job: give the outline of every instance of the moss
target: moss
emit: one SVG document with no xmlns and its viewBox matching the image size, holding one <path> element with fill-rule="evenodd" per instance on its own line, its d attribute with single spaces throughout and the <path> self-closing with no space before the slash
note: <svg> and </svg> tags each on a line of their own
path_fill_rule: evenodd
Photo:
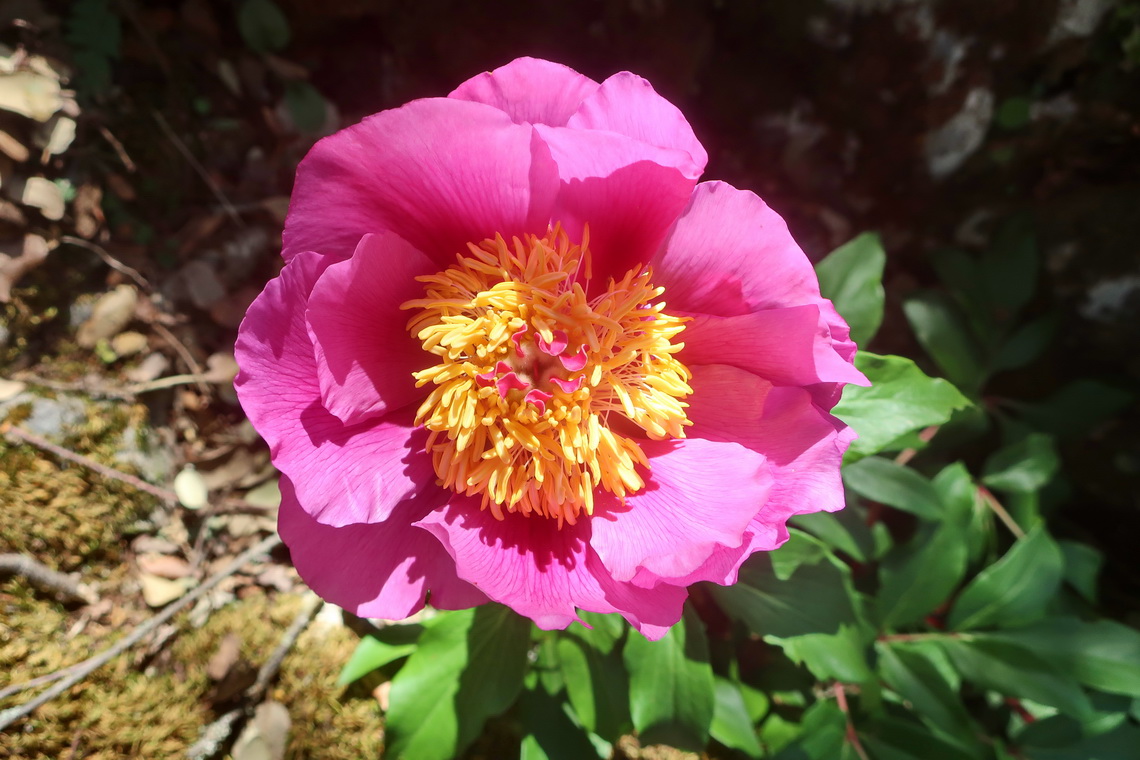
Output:
<svg viewBox="0 0 1140 760">
<path fill-rule="evenodd" d="M 187 747 L 198 739 L 201 728 L 217 717 L 206 700 L 211 685 L 205 667 L 228 632 L 241 636 L 241 655 L 255 670 L 269 657 L 300 606 L 298 596 L 271 598 L 258 591 L 213 613 L 200 629 L 190 628 L 183 616 L 177 636 L 167 651 L 142 673 L 134 663 L 141 646 L 96 672 L 66 695 L 46 705 L 12 731 L 0 737 L 0 755 L 38 760 L 68 756 L 73 742 L 79 741 L 77 757 L 99 760 L 127 757 L 164 758 L 183 757 Z M 283 663 L 278 679 L 268 697 L 285 704 L 293 721 L 287 758 L 342 760 L 378 757 L 382 744 L 382 722 L 375 699 L 345 695 L 335 681 L 358 638 L 348 630 L 315 623 L 302 635 Z M 35 598 L 11 582 L 0 588 L 0 612 L 11 628 L 0 628 L 0 687 L 50 672 L 81 659 L 113 642 L 112 637 L 84 633 L 68 639 L 69 617 L 61 607 Z M 6 700 L 0 707 L 18 705 L 21 696 Z"/>
<path fill-rule="evenodd" d="M 5 496 L 4 519 L 0 525 L 0 546 L 3 550 L 30 554 L 51 567 L 68 572 L 82 567 L 118 562 L 124 530 L 155 507 L 154 498 L 125 484 L 104 478 L 81 467 L 63 462 L 30 446 L 12 444 L 0 436 L 0 492 Z M 64 445 L 103 464 L 120 467 L 114 460 L 119 437 L 124 429 L 145 419 L 146 407 L 91 403 L 84 425 L 67 435 Z M 18 406 L 7 418 L 17 424 L 25 410 Z"/>
</svg>

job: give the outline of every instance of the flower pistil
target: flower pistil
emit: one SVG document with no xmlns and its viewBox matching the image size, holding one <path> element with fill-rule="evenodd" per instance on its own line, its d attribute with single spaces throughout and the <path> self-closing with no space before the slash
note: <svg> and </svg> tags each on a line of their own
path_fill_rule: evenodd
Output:
<svg viewBox="0 0 1140 760">
<path fill-rule="evenodd" d="M 591 279 L 587 229 L 580 244 L 573 244 L 559 225 L 542 237 L 530 235 L 507 242 L 500 236 L 470 245 L 446 271 L 417 278 L 425 284 L 425 297 L 404 302 L 402 309 L 418 309 L 407 326 L 437 363 L 414 374 L 417 386 L 435 385 L 419 409 L 415 420 L 430 432 L 426 445 L 442 485 L 460 493 L 478 496 L 499 520 L 508 512 L 534 513 L 573 525 L 581 513 L 593 514 L 595 488 L 600 487 L 621 499 L 645 487 L 638 466 L 649 468 L 649 461 L 631 435 L 659 440 L 684 437 L 690 372 L 674 355 L 685 346 L 672 340 L 684 330 L 684 319 L 664 313 L 663 288 L 652 286 L 649 268 L 636 267 L 592 297 L 583 285 Z"/>
</svg>

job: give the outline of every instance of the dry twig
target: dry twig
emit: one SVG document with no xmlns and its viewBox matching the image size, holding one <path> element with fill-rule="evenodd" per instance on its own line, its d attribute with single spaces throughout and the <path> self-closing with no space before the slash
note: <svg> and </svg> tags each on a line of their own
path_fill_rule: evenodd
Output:
<svg viewBox="0 0 1140 760">
<path fill-rule="evenodd" d="M 66 235 L 60 237 L 60 242 L 83 248 L 94 253 L 108 266 L 133 280 L 142 289 L 149 292 L 153 291 L 152 285 L 138 271 L 124 264 L 114 257 L 101 246 L 81 238 L 73 236 Z"/>
<path fill-rule="evenodd" d="M 245 223 L 241 218 L 233 204 L 203 166 L 174 131 L 159 111 L 155 110 L 152 115 L 166 136 L 208 186 L 230 218 L 240 227 L 244 227 Z"/>
<path fill-rule="evenodd" d="M 0 712 L 0 731 L 30 714 L 43 705 L 59 696 L 93 672 L 111 661 L 146 637 L 184 608 L 196 601 L 222 581 L 240 570 L 253 560 L 271 551 L 282 542 L 276 534 L 264 539 L 238 556 L 227 566 L 213 575 L 191 591 L 136 628 L 122 639 L 99 654 L 63 669 L 54 674 L 57 683 L 26 703 Z M 38 681 L 17 685 L 19 690 L 43 682 Z"/>
<path fill-rule="evenodd" d="M 54 592 L 65 602 L 82 602 L 91 605 L 98 600 L 93 590 L 88 586 L 66 574 L 50 569 L 29 555 L 14 554 L 0 554 L 0 576 L 9 575 L 17 575 L 24 578 L 34 586 L 43 590 Z"/>
<path fill-rule="evenodd" d="M 263 697 L 268 685 L 276 675 L 286 656 L 302 633 L 306 629 L 320 607 L 322 600 L 310 591 L 306 596 L 301 609 L 281 639 L 280 643 L 259 670 L 255 682 L 245 691 L 245 704 L 229 711 L 204 728 L 200 739 L 187 750 L 187 760 L 203 760 L 214 755 L 232 733 L 235 725 L 243 715 L 248 716 Z"/>
<path fill-rule="evenodd" d="M 18 443 L 27 443 L 67 461 L 83 466 L 107 478 L 126 483 L 169 504 L 178 504 L 178 498 L 172 491 L 156 486 L 134 476 L 104 465 L 86 456 L 57 445 L 18 426 L 4 424 L 0 428 L 0 433 L 9 440 Z"/>
<path fill-rule="evenodd" d="M 1006 526 L 1017 539 L 1021 539 L 1025 537 L 1026 533 L 1016 522 L 1005 508 L 987 488 L 979 486 L 978 493 L 984 502 Z"/>
</svg>

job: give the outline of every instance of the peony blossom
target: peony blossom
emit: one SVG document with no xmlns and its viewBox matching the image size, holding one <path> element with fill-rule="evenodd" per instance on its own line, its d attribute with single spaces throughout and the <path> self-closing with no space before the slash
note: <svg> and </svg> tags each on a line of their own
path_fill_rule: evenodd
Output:
<svg viewBox="0 0 1140 760">
<path fill-rule="evenodd" d="M 786 522 L 792 515 L 841 509 L 840 459 L 854 434 L 830 413 L 846 383 L 867 384 L 851 363 L 856 347 L 781 218 L 754 194 L 716 181 L 697 184 L 708 157 L 683 115 L 639 77 L 624 71 L 598 83 L 562 65 L 525 57 L 465 82 L 446 98 L 426 98 L 373 116 L 317 143 L 300 165 L 283 238 L 284 268 L 250 307 L 237 341 L 239 399 L 282 472 L 279 529 L 304 580 L 323 597 L 362 616 L 401 620 L 426 604 L 456 610 L 494 599 L 548 629 L 567 627 L 582 610 L 619 613 L 651 639 L 678 621 L 690 583 L 732 584 L 744 559 L 787 540 Z"/>
</svg>

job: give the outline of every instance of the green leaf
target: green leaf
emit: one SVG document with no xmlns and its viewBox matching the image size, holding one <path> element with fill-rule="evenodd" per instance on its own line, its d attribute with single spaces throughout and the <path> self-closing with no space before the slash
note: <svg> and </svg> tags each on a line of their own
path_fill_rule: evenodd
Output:
<svg viewBox="0 0 1140 760">
<path fill-rule="evenodd" d="M 865 498 L 897 508 L 927 520 L 942 520 L 944 510 L 937 492 L 931 483 L 914 470 L 880 457 L 868 457 L 843 468 L 843 479 L 846 486 Z"/>
<path fill-rule="evenodd" d="M 624 648 L 624 660 L 630 676 L 630 708 L 635 729 L 646 743 L 663 743 L 692 751 L 701 751 L 707 743 L 715 706 L 713 673 L 708 658 L 708 646 L 703 626 L 695 614 L 687 607 L 681 624 L 673 626 L 660 641 L 650 642 L 639 634 L 631 634 Z"/>
<path fill-rule="evenodd" d="M 238 28 L 245 43 L 255 52 L 265 54 L 279 51 L 288 44 L 290 37 L 290 28 L 286 18 L 276 3 L 271 0 L 243 0 L 238 12 Z"/>
<path fill-rule="evenodd" d="M 1140 742 L 1140 728 L 1124 722 L 1113 730 L 1093 736 L 1081 736 L 1081 725 L 1062 716 L 1056 716 L 1030 724 L 1017 738 L 1026 760 L 1135 760 Z"/>
<path fill-rule="evenodd" d="M 852 427 L 859 435 L 847 453 L 852 460 L 877 453 L 905 434 L 947 422 L 954 410 L 967 407 L 971 403 L 954 386 L 944 380 L 927 377 L 911 360 L 896 356 L 881 356 L 862 351 L 856 355 L 855 365 L 874 383 L 871 387 L 847 386 L 841 401 L 833 410 L 834 414 Z"/>
<path fill-rule="evenodd" d="M 903 310 L 920 344 L 934 360 L 948 379 L 960 388 L 972 393 L 980 388 L 987 374 L 984 351 L 963 321 L 956 307 L 943 294 L 934 292 L 922 292 L 914 295 L 904 301 Z"/>
<path fill-rule="evenodd" d="M 337 684 L 342 686 L 353 682 L 373 671 L 412 653 L 416 647 L 416 641 L 423 631 L 423 627 L 418 625 L 398 625 L 380 629 L 377 635 L 368 635 L 361 639 L 349 660 L 345 665 L 338 678 Z"/>
<path fill-rule="evenodd" d="M 832 301 L 851 328 L 851 338 L 860 346 L 870 341 L 877 331 L 883 318 L 884 300 L 882 277 L 886 258 L 879 235 L 872 233 L 864 233 L 835 250 L 815 266 L 822 295 Z"/>
<path fill-rule="evenodd" d="M 481 730 L 487 718 L 499 714 L 514 702 L 521 689 L 530 641 L 530 623 L 506 607 L 488 604 L 473 609 L 449 613 L 432 624 L 423 634 L 418 647 L 392 681 L 387 727 L 387 757 L 409 760 L 445 760 L 459 756 Z"/>
<path fill-rule="evenodd" d="M 846 718 L 836 704 L 829 700 L 819 700 L 804 712 L 802 738 L 799 744 L 811 760 L 855 760 L 846 741 Z"/>
<path fill-rule="evenodd" d="M 877 720 L 862 733 L 862 742 L 876 760 L 973 760 L 986 756 L 982 747 L 975 747 L 975 751 L 970 752 L 957 745 L 950 743 L 949 739 L 932 732 L 924 726 L 913 720 L 896 717 L 885 717 Z"/>
<path fill-rule="evenodd" d="M 629 680 L 620 655 L 613 647 L 613 639 L 606 638 L 602 650 L 576 634 L 566 634 L 558 637 L 557 649 L 567 694 L 576 714 L 584 727 L 610 741 L 616 741 L 630 726 L 629 704 L 630 694 Z"/>
<path fill-rule="evenodd" d="M 726 746 L 740 751 L 752 758 L 761 758 L 763 753 L 739 686 L 734 682 L 719 676 L 714 676 L 715 702 L 713 718 L 710 728 L 710 736 Z"/>
<path fill-rule="evenodd" d="M 765 641 L 778 645 L 793 662 L 805 665 L 815 678 L 822 681 L 835 680 L 847 683 L 863 683 L 875 678 L 867 662 L 867 643 L 856 625 L 843 625 L 837 634 L 809 634 L 781 639 L 773 636 L 765 637 Z"/>
<path fill-rule="evenodd" d="M 293 81 L 286 84 L 284 99 L 286 107 L 294 125 L 300 132 L 310 134 L 319 133 L 325 125 L 327 113 L 326 101 L 315 87 L 308 82 L 300 81 Z"/>
<path fill-rule="evenodd" d="M 795 528 L 790 528 L 788 541 L 776 550 L 768 553 L 772 571 L 778 580 L 785 581 L 789 579 L 802 564 L 813 565 L 818 563 L 826 557 L 828 553 L 827 548 L 822 541 Z"/>
<path fill-rule="evenodd" d="M 119 17 L 109 5 L 109 0 L 78 0 L 71 6 L 65 38 L 70 44 L 95 58 L 112 59 L 119 57 L 121 44 L 121 23 Z"/>
<path fill-rule="evenodd" d="M 1009 336 L 995 353 L 991 367 L 995 371 L 1016 369 L 1026 365 L 1039 357 L 1049 345 L 1056 332 L 1058 321 L 1057 314 L 1051 313 L 1022 325 Z"/>
<path fill-rule="evenodd" d="M 1049 482 L 1059 469 L 1060 461 L 1056 453 L 1052 437 L 1042 433 L 1031 433 L 1020 440 L 997 451 L 987 460 L 982 481 L 991 488 L 1018 493 L 1033 493 Z"/>
<path fill-rule="evenodd" d="M 965 574 L 968 550 L 963 539 L 962 529 L 952 522 L 926 527 L 909 543 L 888 553 L 880 567 L 880 588 L 877 598 L 880 620 L 883 627 L 893 628 L 918 622 L 941 605 L 957 586 Z"/>
<path fill-rule="evenodd" d="M 1073 541 L 1062 540 L 1058 542 L 1064 557 L 1064 580 L 1076 590 L 1089 604 L 1096 604 L 1098 597 L 1098 584 L 1100 572 L 1104 562 L 1104 555 L 1093 547 Z"/>
<path fill-rule="evenodd" d="M 966 680 L 1008 696 L 1021 697 L 1046 705 L 1050 705 L 1079 720 L 1087 720 L 1094 715 L 1092 706 L 1076 680 L 1034 651 L 1019 644 L 1001 640 L 991 634 L 974 634 L 957 638 L 948 637 L 940 639 L 938 643 Z"/>
<path fill-rule="evenodd" d="M 567 714 L 565 702 L 549 694 L 542 688 L 524 691 L 519 700 L 519 714 L 524 734 L 520 750 L 520 760 L 580 760 L 599 756 L 583 731 Z"/>
<path fill-rule="evenodd" d="M 811 633 L 835 633 L 843 623 L 854 623 L 856 619 L 849 567 L 825 559 L 816 563 L 800 564 L 786 580 L 779 579 L 772 569 L 772 561 L 765 553 L 757 553 L 742 566 L 737 584 L 727 587 L 711 584 L 705 586 L 729 617 L 744 623 L 753 633 L 786 638 Z"/>
<path fill-rule="evenodd" d="M 977 635 L 980 639 L 1015 645 L 1034 652 L 1086 685 L 1104 692 L 1140 698 L 1140 631 L 1111 620 L 1087 622 L 1072 618 L 1054 618 L 1027 627 Z"/>
<path fill-rule="evenodd" d="M 966 524 L 973 515 L 977 501 L 977 488 L 966 466 L 961 462 L 955 462 L 939 472 L 932 481 L 932 485 L 946 514 L 946 519 L 962 525 Z"/>
<path fill-rule="evenodd" d="M 1007 130 L 1017 130 L 1027 125 L 1030 120 L 1030 111 L 1032 102 L 1027 96 L 1015 96 L 1006 99 L 998 107 L 995 114 L 995 120 L 998 125 Z"/>
<path fill-rule="evenodd" d="M 946 732 L 952 736 L 970 736 L 974 730 L 971 720 L 955 689 L 942 675 L 938 667 L 925 656 L 922 650 L 903 645 L 893 646 L 880 641 L 876 646 L 879 656 L 878 665 L 884 679 L 889 687 L 910 704 L 916 714 L 925 722 Z"/>
<path fill-rule="evenodd" d="M 1063 556 L 1059 548 L 1042 526 L 1038 526 L 1020 540 L 998 561 L 987 567 L 970 582 L 959 596 L 950 612 L 947 625 L 953 630 L 968 630 L 995 625 L 1005 627 L 1021 625 L 1040 618 L 1057 591 L 1063 572 Z"/>
<path fill-rule="evenodd" d="M 873 539 L 865 524 L 841 519 L 855 512 L 849 507 L 838 514 L 823 512 L 796 516 L 791 524 L 807 530 L 831 547 L 846 554 L 859 562 L 866 562 L 874 548 Z"/>
<path fill-rule="evenodd" d="M 1079 379 L 1063 387 L 1041 403 L 1026 405 L 1021 409 L 1022 416 L 1040 430 L 1062 436 L 1075 437 L 1083 435 L 1099 424 L 1117 414 L 1133 402 L 1133 394 L 1115 386 L 1092 379 Z"/>
<path fill-rule="evenodd" d="M 1039 263 L 1033 220 L 1027 215 L 1012 217 L 1000 226 L 988 251 L 982 257 L 980 262 L 983 282 L 995 315 L 999 319 L 1011 320 L 1028 303 L 1036 288 Z"/>
</svg>

